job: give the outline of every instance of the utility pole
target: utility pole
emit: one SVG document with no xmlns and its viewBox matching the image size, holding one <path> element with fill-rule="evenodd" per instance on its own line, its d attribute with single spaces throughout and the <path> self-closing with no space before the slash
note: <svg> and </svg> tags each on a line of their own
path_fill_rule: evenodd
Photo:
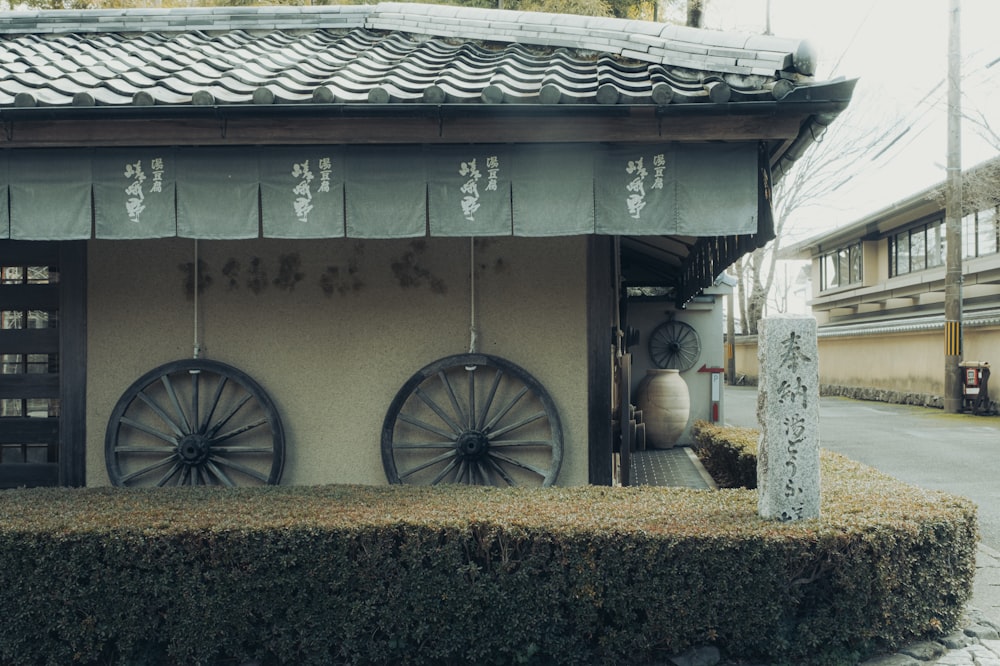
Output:
<svg viewBox="0 0 1000 666">
<path fill-rule="evenodd" d="M 728 385 L 734 386 L 736 377 L 735 354 L 735 324 L 734 301 L 733 289 L 732 287 L 726 297 L 726 307 L 727 311 L 726 320 L 727 329 L 726 336 L 726 376 Z"/>
<path fill-rule="evenodd" d="M 958 413 L 962 411 L 962 374 L 961 369 L 963 333 L 962 328 L 962 184 L 961 155 L 960 0 L 949 0 L 947 153 L 946 208 L 945 214 L 946 238 L 945 310 L 945 365 L 944 410 L 949 413 Z"/>
</svg>

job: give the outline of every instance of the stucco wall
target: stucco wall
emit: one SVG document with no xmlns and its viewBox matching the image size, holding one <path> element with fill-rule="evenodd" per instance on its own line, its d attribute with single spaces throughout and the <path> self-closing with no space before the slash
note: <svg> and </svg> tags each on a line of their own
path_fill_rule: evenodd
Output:
<svg viewBox="0 0 1000 666">
<path fill-rule="evenodd" d="M 818 340 L 820 359 L 820 380 L 823 385 L 880 389 L 907 394 L 943 396 L 945 372 L 943 331 L 938 329 L 920 332 L 848 337 L 822 337 Z M 963 333 L 963 358 L 970 361 L 988 361 L 992 366 L 1000 362 L 1000 327 L 967 327 Z M 757 378 L 756 337 L 738 337 L 735 349 L 737 374 Z"/>
<path fill-rule="evenodd" d="M 380 455 L 380 428 L 391 399 L 413 373 L 440 357 L 469 351 L 469 239 L 371 240 L 304 240 L 200 241 L 197 248 L 211 283 L 200 297 L 199 324 L 202 356 L 234 365 L 258 381 L 275 401 L 285 426 L 287 452 L 282 484 L 386 483 Z M 550 392 L 560 413 L 566 443 L 559 485 L 587 483 L 587 370 L 586 365 L 585 238 L 548 239 L 487 239 L 476 242 L 478 351 L 501 356 L 525 368 Z M 107 420 L 121 394 L 140 375 L 162 363 L 192 357 L 194 306 L 185 290 L 182 266 L 193 262 L 194 240 L 169 239 L 152 241 L 92 241 L 89 247 L 87 485 L 108 484 L 103 451 Z M 280 287 L 282 257 L 298 259 L 301 281 Z M 252 272 L 256 260 L 267 274 Z M 264 286 L 255 293 L 253 279 Z"/>
</svg>

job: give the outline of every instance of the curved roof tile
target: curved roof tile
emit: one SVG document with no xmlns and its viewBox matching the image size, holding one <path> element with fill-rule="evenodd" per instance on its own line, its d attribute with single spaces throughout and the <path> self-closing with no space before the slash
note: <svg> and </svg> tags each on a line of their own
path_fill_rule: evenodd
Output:
<svg viewBox="0 0 1000 666">
<path fill-rule="evenodd" d="M 66 106 L 92 101 L 99 105 L 189 105 L 209 99 L 223 104 L 282 103 L 441 103 L 446 102 L 616 104 L 775 100 L 796 86 L 811 86 L 815 58 L 805 42 L 772 37 L 719 32 L 634 20 L 389 2 L 372 6 L 244 7 L 171 9 L 9 12 L 0 28 L 0 107 L 14 106 L 17 93 L 29 93 L 39 105 Z"/>
</svg>

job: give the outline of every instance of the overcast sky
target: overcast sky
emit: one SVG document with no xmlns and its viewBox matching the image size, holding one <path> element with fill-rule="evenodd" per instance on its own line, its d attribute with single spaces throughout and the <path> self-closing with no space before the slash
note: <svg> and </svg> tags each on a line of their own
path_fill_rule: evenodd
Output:
<svg viewBox="0 0 1000 666">
<path fill-rule="evenodd" d="M 858 177 L 829 200 L 790 219 L 797 240 L 847 224 L 943 180 L 947 155 L 946 112 L 949 12 L 949 0 L 769 0 L 708 0 L 705 27 L 763 33 L 769 3 L 772 34 L 809 40 L 819 54 L 818 80 L 841 76 L 860 79 L 852 104 L 862 119 L 870 118 L 872 122 L 893 122 L 898 130 L 885 140 L 898 140 L 877 159 L 860 161 Z M 995 129 L 1000 126 L 1000 0 L 961 0 L 963 109 L 987 112 Z M 997 154 L 967 126 L 963 130 L 963 168 L 967 168 Z"/>
</svg>

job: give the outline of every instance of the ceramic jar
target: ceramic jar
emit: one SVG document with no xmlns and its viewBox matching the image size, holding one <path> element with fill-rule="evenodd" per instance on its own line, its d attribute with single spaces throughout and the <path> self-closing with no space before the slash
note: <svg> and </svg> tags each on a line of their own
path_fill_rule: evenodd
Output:
<svg viewBox="0 0 1000 666">
<path fill-rule="evenodd" d="M 688 387 L 677 369 L 650 369 L 637 389 L 638 396 L 637 407 L 642 410 L 643 420 L 646 425 L 646 442 L 650 447 L 660 449 L 668 449 L 674 446 L 686 427 L 690 410 L 690 401 Z"/>
</svg>

